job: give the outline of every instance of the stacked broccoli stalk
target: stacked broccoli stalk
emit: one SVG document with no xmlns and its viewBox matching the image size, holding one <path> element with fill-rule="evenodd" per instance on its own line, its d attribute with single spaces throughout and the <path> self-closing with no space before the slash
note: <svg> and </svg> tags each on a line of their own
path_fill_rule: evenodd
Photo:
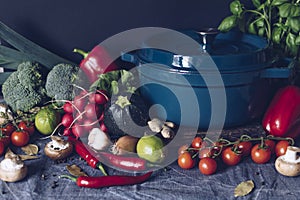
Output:
<svg viewBox="0 0 300 200">
<path fill-rule="evenodd" d="M 78 75 L 78 71 L 79 67 L 64 63 L 55 65 L 50 71 L 43 67 L 39 63 L 27 61 L 18 65 L 17 70 L 10 75 L 2 85 L 2 91 L 3 97 L 5 101 L 10 107 L 14 112 L 29 112 L 36 107 L 42 106 L 48 101 L 52 99 L 58 100 L 71 100 L 74 95 L 73 89 L 73 85 Z"/>
</svg>

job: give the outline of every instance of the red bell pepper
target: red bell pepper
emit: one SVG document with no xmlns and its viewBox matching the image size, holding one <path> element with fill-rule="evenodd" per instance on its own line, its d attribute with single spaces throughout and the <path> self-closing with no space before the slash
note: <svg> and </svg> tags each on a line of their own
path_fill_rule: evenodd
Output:
<svg viewBox="0 0 300 200">
<path fill-rule="evenodd" d="M 300 135 L 300 87 L 290 85 L 280 89 L 275 95 L 271 102 L 264 116 L 262 123 L 264 129 L 270 134 L 277 137 L 290 137 L 295 138 Z"/>
<path fill-rule="evenodd" d="M 80 67 L 86 75 L 91 83 L 95 82 L 98 78 L 99 75 L 104 73 L 118 69 L 117 65 L 115 64 L 108 53 L 105 48 L 99 45 L 97 45 L 89 52 L 88 53 L 83 51 L 79 49 L 74 49 L 73 51 L 81 54 L 84 58 L 80 63 Z"/>
</svg>

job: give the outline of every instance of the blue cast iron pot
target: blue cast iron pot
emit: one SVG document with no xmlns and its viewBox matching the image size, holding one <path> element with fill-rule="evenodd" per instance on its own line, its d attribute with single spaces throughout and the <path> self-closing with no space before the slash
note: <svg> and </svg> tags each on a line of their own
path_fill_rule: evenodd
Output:
<svg viewBox="0 0 300 200">
<path fill-rule="evenodd" d="M 192 55 L 180 55 L 160 49 L 149 48 L 151 44 L 156 38 L 150 38 L 141 49 L 129 54 L 127 53 L 122 55 L 122 59 L 135 64 L 139 75 L 141 95 L 152 105 L 151 114 L 153 116 L 172 121 L 179 125 L 197 127 L 202 130 L 206 130 L 210 126 L 215 125 L 220 128 L 220 123 L 225 128 L 242 125 L 260 117 L 264 112 L 274 92 L 274 88 L 270 79 L 288 78 L 290 74 L 289 68 L 271 68 L 271 63 L 267 57 L 267 42 L 263 39 L 254 35 L 245 34 L 238 32 L 218 33 L 212 41 L 212 43 L 203 45 L 203 40 L 199 36 L 199 32 L 193 31 L 185 31 L 184 34 L 186 34 L 199 43 L 199 48 L 202 54 L 196 56 Z M 222 117 L 212 118 L 212 108 L 217 109 L 220 106 L 220 115 L 225 115 L 225 122 L 222 121 Z M 219 74 L 223 83 L 206 80 L 214 80 Z M 225 95 L 218 97 L 222 90 L 225 90 Z M 217 100 L 212 100 L 211 93 L 214 93 Z M 217 66 L 218 71 L 212 70 L 213 65 Z M 227 109 L 221 108 L 224 103 Z M 178 47 L 184 44 L 179 42 Z M 163 40 L 160 36 L 159 40 Z"/>
</svg>

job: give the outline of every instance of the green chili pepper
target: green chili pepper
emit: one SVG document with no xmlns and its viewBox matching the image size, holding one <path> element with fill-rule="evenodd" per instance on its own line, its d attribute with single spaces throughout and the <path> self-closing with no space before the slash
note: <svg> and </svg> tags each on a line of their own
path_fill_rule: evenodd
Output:
<svg viewBox="0 0 300 200">
<path fill-rule="evenodd" d="M 237 25 L 237 16 L 233 15 L 226 17 L 221 23 L 218 28 L 218 30 L 223 31 L 221 32 L 226 32 L 230 30 Z"/>
</svg>

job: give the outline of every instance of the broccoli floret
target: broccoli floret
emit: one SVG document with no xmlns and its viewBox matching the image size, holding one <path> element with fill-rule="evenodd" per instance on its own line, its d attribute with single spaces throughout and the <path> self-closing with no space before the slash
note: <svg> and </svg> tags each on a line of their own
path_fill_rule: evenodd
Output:
<svg viewBox="0 0 300 200">
<path fill-rule="evenodd" d="M 42 72 L 42 68 L 36 63 L 28 62 L 24 62 L 19 65 L 16 71 L 11 74 L 2 85 L 2 89 L 3 97 L 6 103 L 11 107 L 13 111 L 20 111 L 27 112 L 31 109 L 40 104 L 47 98 L 44 86 L 45 84 L 45 79 Z"/>
<path fill-rule="evenodd" d="M 54 66 L 52 70 L 48 73 L 45 87 L 48 96 L 56 100 L 72 100 L 74 96 L 74 90 L 73 92 L 74 87 L 73 84 L 75 81 L 78 75 L 78 66 L 74 66 L 69 64 L 59 64 L 55 66 Z M 59 102 L 57 104 L 62 106 L 63 102 Z"/>
</svg>

